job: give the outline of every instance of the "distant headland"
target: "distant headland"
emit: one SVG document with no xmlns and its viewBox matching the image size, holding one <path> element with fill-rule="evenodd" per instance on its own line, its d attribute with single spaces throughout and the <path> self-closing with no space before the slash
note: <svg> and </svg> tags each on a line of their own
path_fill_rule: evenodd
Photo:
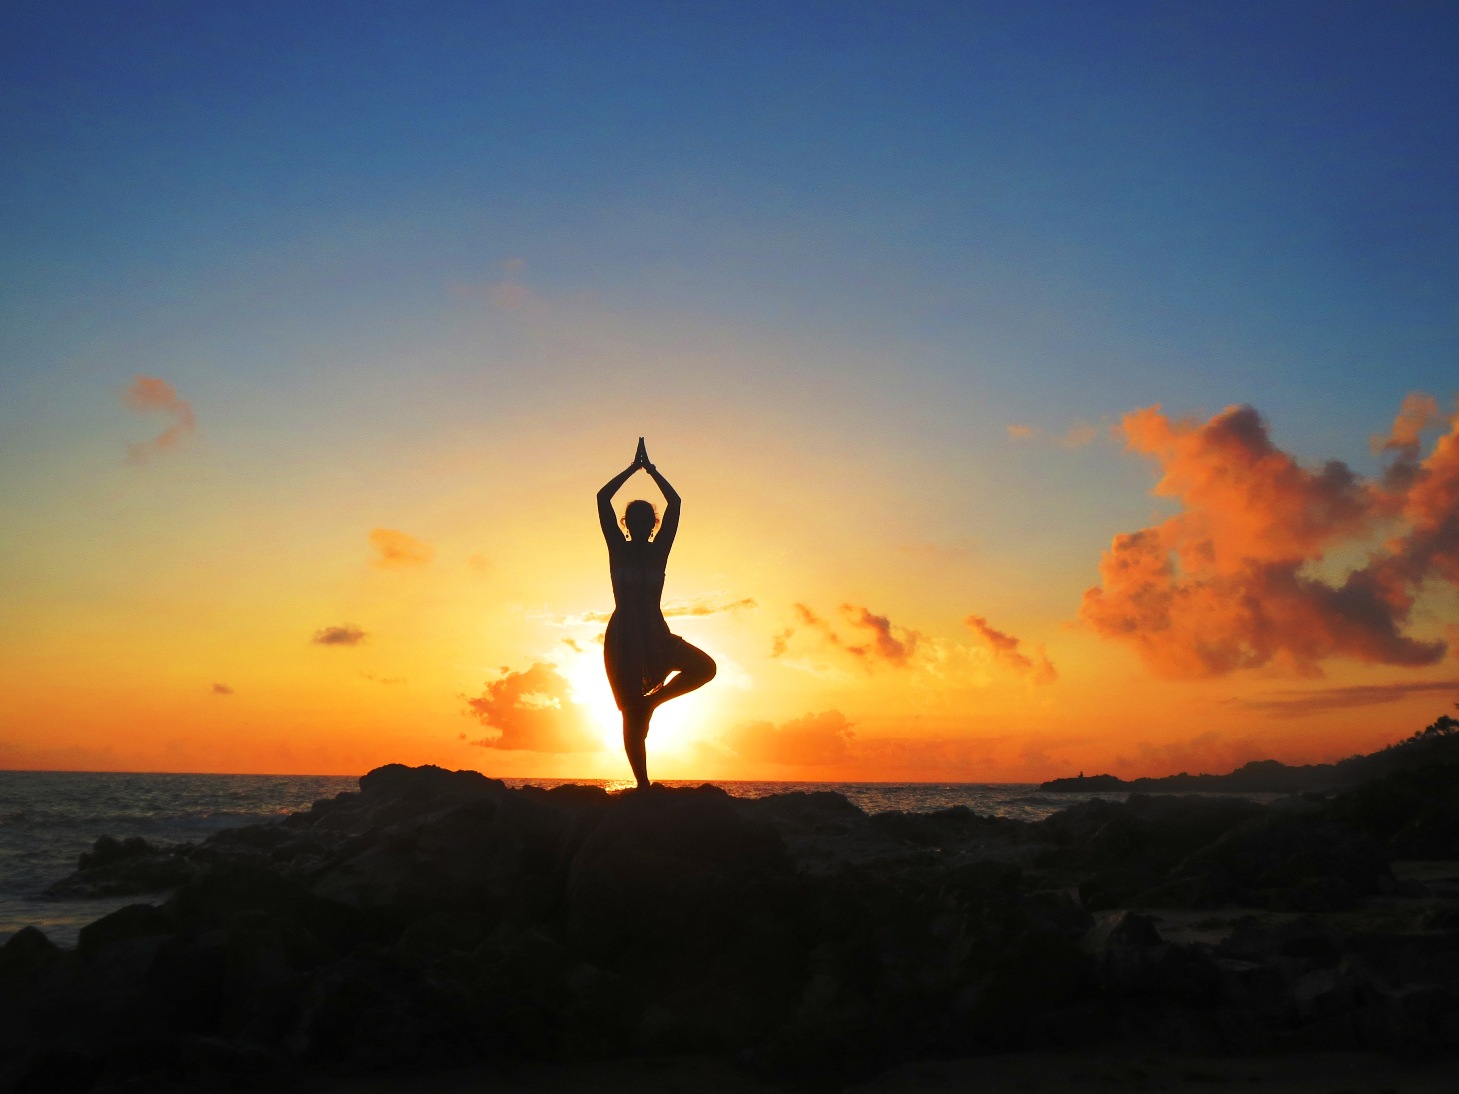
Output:
<svg viewBox="0 0 1459 1094">
<path fill-rule="evenodd" d="M 1404 740 L 1374 753 L 1354 756 L 1329 764 L 1288 765 L 1275 760 L 1254 760 L 1226 774 L 1191 774 L 1183 772 L 1165 777 L 1144 777 L 1128 780 L 1109 774 L 1057 778 L 1041 783 L 1040 790 L 1056 792 L 1143 792 L 1180 793 L 1203 792 L 1256 793 L 1297 793 L 1338 789 L 1357 785 L 1428 760 L 1440 741 L 1459 738 L 1459 719 L 1443 714 L 1435 722 Z"/>
</svg>

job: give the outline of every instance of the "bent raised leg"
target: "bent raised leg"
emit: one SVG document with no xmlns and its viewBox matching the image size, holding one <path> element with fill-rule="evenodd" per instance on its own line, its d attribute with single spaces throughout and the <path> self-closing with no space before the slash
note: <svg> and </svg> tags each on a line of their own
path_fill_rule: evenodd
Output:
<svg viewBox="0 0 1459 1094">
<path fill-rule="evenodd" d="M 717 673 L 717 664 L 707 653 L 681 639 L 679 653 L 675 667 L 678 673 L 659 688 L 649 694 L 648 698 L 653 707 L 657 706 L 702 687 L 713 679 Z"/>
</svg>

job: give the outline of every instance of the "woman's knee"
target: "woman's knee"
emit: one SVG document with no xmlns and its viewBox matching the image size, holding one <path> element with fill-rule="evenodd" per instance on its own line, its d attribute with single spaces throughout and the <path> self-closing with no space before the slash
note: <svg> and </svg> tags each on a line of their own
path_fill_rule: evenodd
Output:
<svg viewBox="0 0 1459 1094">
<path fill-rule="evenodd" d="M 694 676 L 706 683 L 714 679 L 717 674 L 717 665 L 713 658 L 702 650 L 695 649 L 695 662 L 692 668 Z"/>
</svg>

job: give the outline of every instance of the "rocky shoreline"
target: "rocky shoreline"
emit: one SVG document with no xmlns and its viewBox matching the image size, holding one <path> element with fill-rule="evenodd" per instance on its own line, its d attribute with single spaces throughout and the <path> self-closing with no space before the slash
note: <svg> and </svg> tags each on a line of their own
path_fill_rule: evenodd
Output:
<svg viewBox="0 0 1459 1094">
<path fill-rule="evenodd" d="M 421 1073 L 463 1067 L 707 1055 L 771 1082 L 834 1089 L 909 1061 L 1128 1043 L 1213 1054 L 1360 1048 L 1450 1058 L 1459 1052 L 1459 758 L 1448 752 L 1345 791 L 1258 805 L 1241 799 L 1134 795 L 1124 803 L 1090 800 L 1033 823 L 954 810 L 867 815 L 833 792 L 736 800 L 714 786 L 617 795 L 581 786 L 513 789 L 476 773 L 388 765 L 361 778 L 359 788 L 271 824 L 223 831 L 198 844 L 158 850 L 139 840 L 102 840 L 52 892 L 67 897 L 137 894 L 140 901 L 89 924 L 70 951 L 25 928 L 0 949 L 0 1083 L 14 1091 L 276 1088 L 302 1077 Z"/>
</svg>

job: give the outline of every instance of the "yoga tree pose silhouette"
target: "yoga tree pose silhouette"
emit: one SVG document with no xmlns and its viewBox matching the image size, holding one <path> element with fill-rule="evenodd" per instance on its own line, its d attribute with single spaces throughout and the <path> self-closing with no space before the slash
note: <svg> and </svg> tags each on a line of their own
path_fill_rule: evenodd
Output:
<svg viewBox="0 0 1459 1094">
<path fill-rule="evenodd" d="M 622 713 L 624 748 L 639 789 L 648 788 L 645 741 L 653 711 L 661 704 L 703 686 L 716 676 L 716 664 L 710 656 L 670 631 L 660 608 L 667 561 L 679 527 L 681 498 L 648 458 L 642 437 L 632 464 L 605 484 L 597 493 L 598 518 L 608 549 L 615 608 L 607 626 L 604 644 L 605 667 L 617 706 Z M 648 472 L 668 502 L 661 525 L 653 504 L 636 499 L 627 505 L 620 527 L 612 505 L 613 495 L 640 469 Z"/>
</svg>

